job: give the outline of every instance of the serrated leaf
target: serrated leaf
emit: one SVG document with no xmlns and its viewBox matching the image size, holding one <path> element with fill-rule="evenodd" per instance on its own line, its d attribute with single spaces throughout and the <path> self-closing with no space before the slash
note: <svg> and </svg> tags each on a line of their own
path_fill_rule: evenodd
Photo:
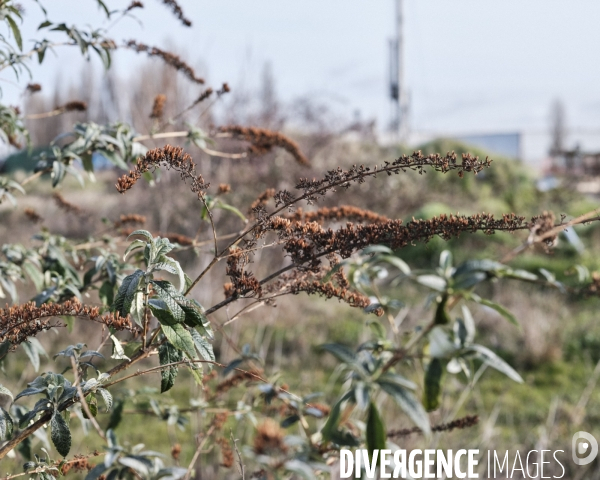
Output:
<svg viewBox="0 0 600 480">
<path fill-rule="evenodd" d="M 71 433 L 68 425 L 60 413 L 55 411 L 52 416 L 50 424 L 52 441 L 59 454 L 66 458 L 71 448 Z"/>
<path fill-rule="evenodd" d="M 130 312 L 131 304 L 134 295 L 144 274 L 142 270 L 139 269 L 124 278 L 118 290 L 112 309 L 118 312 L 123 316 L 127 316 Z"/>
<path fill-rule="evenodd" d="M 371 462 L 372 460 L 374 451 L 378 450 L 380 451 L 385 449 L 386 445 L 386 431 L 376 405 L 370 401 L 366 425 L 366 445 Z"/>
<path fill-rule="evenodd" d="M 427 411 L 431 411 L 435 410 L 439 407 L 441 398 L 441 382 L 443 371 L 442 362 L 437 358 L 433 358 L 429 364 L 425 375 L 423 399 L 424 406 Z"/>
<path fill-rule="evenodd" d="M 190 331 L 193 341 L 200 358 L 206 360 L 210 362 L 215 362 L 216 360 L 214 353 L 212 344 L 203 336 L 199 332 L 192 328 Z M 212 369 L 212 364 L 208 363 L 209 369 Z"/>
<path fill-rule="evenodd" d="M 171 258 L 164 255 L 161 255 L 158 259 L 157 263 L 152 265 L 153 270 L 163 270 L 178 276 L 179 283 L 179 287 L 178 292 L 181 293 L 184 291 L 185 285 L 185 280 L 184 273 L 179 262 Z"/>
<path fill-rule="evenodd" d="M 101 395 L 106 406 L 106 410 L 107 412 L 111 410 L 113 403 L 113 398 L 111 393 L 107 390 L 103 388 L 99 388 L 95 391 Z"/>
<path fill-rule="evenodd" d="M 170 282 L 164 281 L 152 281 L 151 283 L 156 293 L 160 299 L 164 301 L 170 311 L 177 322 L 181 323 L 185 321 L 185 312 L 180 304 L 178 300 L 184 303 L 188 301 L 180 294 Z"/>
<path fill-rule="evenodd" d="M 181 324 L 176 324 L 172 326 L 163 325 L 162 330 L 169 341 L 174 347 L 184 352 L 192 359 L 196 357 L 194 341 L 189 331 Z"/>
<path fill-rule="evenodd" d="M 182 358 L 181 352 L 170 343 L 164 343 L 158 347 L 160 366 L 167 365 L 173 363 L 180 362 Z M 161 394 L 172 388 L 178 373 L 178 368 L 176 364 L 165 369 L 161 370 Z"/>
</svg>

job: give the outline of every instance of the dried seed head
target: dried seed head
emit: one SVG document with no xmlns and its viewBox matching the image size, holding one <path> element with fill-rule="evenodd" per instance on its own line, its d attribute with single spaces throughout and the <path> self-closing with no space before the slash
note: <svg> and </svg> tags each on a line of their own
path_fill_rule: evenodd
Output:
<svg viewBox="0 0 600 480">
<path fill-rule="evenodd" d="M 88 106 L 86 102 L 80 101 L 71 101 L 60 107 L 59 108 L 64 110 L 68 112 L 73 111 L 86 111 Z"/>
<path fill-rule="evenodd" d="M 43 220 L 42 216 L 37 213 L 33 208 L 24 208 L 24 212 L 28 220 L 32 222 L 33 223 L 38 223 L 43 221 Z"/>
<path fill-rule="evenodd" d="M 244 127 L 236 125 L 225 126 L 220 128 L 221 133 L 229 133 L 234 138 L 249 142 L 248 153 L 255 155 L 263 155 L 271 151 L 273 147 L 278 147 L 283 149 L 290 153 L 298 163 L 306 166 L 311 165 L 309 161 L 302 153 L 297 143 L 281 133 L 259 128 L 251 127 Z"/>
<path fill-rule="evenodd" d="M 157 119 L 162 119 L 164 112 L 164 108 L 166 101 L 166 95 L 162 94 L 158 94 L 154 99 L 153 106 L 150 118 Z"/>
<path fill-rule="evenodd" d="M 254 450 L 256 454 L 285 453 L 288 449 L 284 442 L 285 433 L 278 423 L 273 420 L 274 419 L 266 418 L 257 428 L 257 433 L 254 439 Z"/>
<path fill-rule="evenodd" d="M 202 84 L 204 83 L 204 79 L 196 76 L 194 69 L 186 63 L 178 56 L 172 53 L 163 50 L 157 47 L 152 47 L 136 41 L 135 40 L 131 40 L 126 43 L 125 47 L 132 49 L 138 53 L 145 52 L 148 56 L 161 58 L 164 62 L 172 67 L 176 70 L 181 72 L 192 81 L 195 83 Z"/>
<path fill-rule="evenodd" d="M 190 27 L 192 24 L 190 20 L 186 18 L 184 14 L 182 9 L 175 0 L 163 0 L 163 4 L 164 4 L 170 7 L 175 15 L 186 27 Z"/>
</svg>

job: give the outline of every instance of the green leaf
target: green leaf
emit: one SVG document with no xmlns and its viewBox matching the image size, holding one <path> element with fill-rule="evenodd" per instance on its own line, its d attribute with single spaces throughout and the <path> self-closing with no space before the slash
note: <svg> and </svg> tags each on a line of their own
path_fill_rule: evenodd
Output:
<svg viewBox="0 0 600 480">
<path fill-rule="evenodd" d="M 214 353 L 212 344 L 202 335 L 197 331 L 195 329 L 191 329 L 190 332 L 192 336 L 196 349 L 201 358 L 210 362 L 215 362 L 216 360 Z M 208 363 L 209 369 L 212 369 L 212 364 Z"/>
<path fill-rule="evenodd" d="M 161 344 L 158 349 L 160 366 L 178 362 L 182 360 L 181 352 L 170 343 Z M 178 369 L 177 364 L 161 370 L 161 394 L 172 388 L 178 373 Z"/>
<path fill-rule="evenodd" d="M 341 415 L 341 406 L 345 398 L 343 396 L 332 408 L 330 412 L 329 416 L 326 422 L 321 431 L 322 437 L 324 441 L 329 441 L 331 438 L 334 431 L 337 430 L 338 425 Z"/>
<path fill-rule="evenodd" d="M 162 255 L 157 259 L 157 263 L 151 266 L 153 270 L 163 270 L 178 276 L 179 282 L 179 287 L 178 292 L 181 293 L 184 291 L 185 286 L 185 282 L 184 273 L 178 261 L 164 255 Z"/>
<path fill-rule="evenodd" d="M 377 450 L 384 450 L 386 446 L 386 431 L 376 405 L 372 402 L 370 402 L 369 407 L 366 426 L 366 444 L 369 455 L 369 458 L 372 462 L 373 452 Z"/>
<path fill-rule="evenodd" d="M 326 422 L 321 431 L 322 437 L 325 442 L 331 441 L 340 445 L 357 446 L 359 443 L 355 437 L 347 431 L 344 431 L 339 428 L 339 423 L 341 416 L 341 407 L 345 401 L 353 399 L 353 391 L 349 391 L 339 399 L 333 407 Z"/>
<path fill-rule="evenodd" d="M 449 250 L 445 250 L 440 254 L 439 261 L 439 267 L 443 273 L 445 278 L 450 278 L 452 271 L 452 254 Z"/>
<path fill-rule="evenodd" d="M 172 313 L 168 308 L 166 304 L 163 300 L 151 299 L 149 302 L 149 306 L 153 314 L 158 320 L 161 325 L 174 325 L 180 323 L 174 317 Z"/>
<path fill-rule="evenodd" d="M 20 30 L 15 21 L 10 16 L 6 16 L 5 18 L 9 25 L 12 31 L 15 38 L 15 40 L 20 50 L 22 51 L 23 47 L 22 41 L 22 37 L 20 31 Z"/>
<path fill-rule="evenodd" d="M 130 314 L 132 309 L 132 305 L 141 281 L 144 276 L 144 272 L 139 269 L 133 273 L 124 278 L 115 298 L 115 301 L 113 305 L 113 310 L 118 311 L 123 316 Z"/>
<path fill-rule="evenodd" d="M 14 423 L 10 415 L 4 408 L 0 407 L 0 440 L 6 440 L 11 438 L 14 430 Z"/>
<path fill-rule="evenodd" d="M 356 363 L 356 356 L 351 350 L 344 346 L 339 344 L 325 344 L 320 346 L 320 349 L 327 351 L 333 355 L 339 360 L 344 363 L 348 364 L 352 364 Z"/>
<path fill-rule="evenodd" d="M 145 295 L 143 291 L 138 291 L 134 295 L 131 304 L 130 312 L 132 317 L 136 323 L 142 328 L 144 323 L 145 317 L 145 305 L 144 301 Z"/>
<path fill-rule="evenodd" d="M 133 236 L 137 235 L 144 236 L 147 240 L 148 242 L 152 242 L 153 238 L 152 234 L 146 230 L 140 229 L 141 230 L 136 230 L 130 234 L 128 235 L 127 240 L 128 240 Z"/>
<path fill-rule="evenodd" d="M 56 187 L 60 183 L 64 177 L 66 173 L 65 165 L 61 161 L 55 160 L 52 165 L 52 170 L 51 174 L 52 178 L 52 187 Z"/>
<path fill-rule="evenodd" d="M 124 406 L 124 400 L 119 400 L 115 403 L 110 417 L 109 422 L 106 428 L 107 431 L 112 429 L 113 430 L 121 423 Z"/>
<path fill-rule="evenodd" d="M 519 323 L 515 316 L 508 310 L 504 307 L 490 300 L 473 295 L 470 297 L 478 303 L 486 306 L 491 308 L 497 312 L 515 326 L 520 327 Z"/>
<path fill-rule="evenodd" d="M 510 365 L 489 349 L 481 345 L 474 344 L 467 349 L 468 351 L 475 352 L 477 356 L 490 366 L 499 371 L 518 383 L 523 383 L 523 379 Z"/>
<path fill-rule="evenodd" d="M 413 394 L 401 386 L 394 383 L 383 380 L 380 378 L 377 382 L 383 390 L 391 396 L 398 405 L 409 417 L 426 435 L 430 435 L 430 425 L 428 415 L 419 401 L 415 398 Z"/>
<path fill-rule="evenodd" d="M 441 383 L 443 371 L 441 360 L 437 358 L 433 358 L 429 364 L 425 376 L 424 387 L 423 402 L 426 410 L 431 411 L 435 410 L 439 407 L 441 398 Z"/>
<path fill-rule="evenodd" d="M 240 210 L 233 206 L 228 204 L 221 201 L 218 201 L 215 206 L 217 208 L 232 212 L 233 213 L 239 217 L 242 221 L 246 222 L 247 220 L 246 218 Z"/>
<path fill-rule="evenodd" d="M 92 416 L 96 417 L 98 412 L 97 401 L 94 395 L 90 394 L 86 396 L 85 400 Z M 86 413 L 84 410 L 83 413 L 84 418 L 88 418 Z"/>
<path fill-rule="evenodd" d="M 140 239 L 136 239 L 129 245 L 123 255 L 123 261 L 125 261 L 128 255 L 134 250 L 145 247 L 148 243 Z"/>
<path fill-rule="evenodd" d="M 177 322 L 181 323 L 185 321 L 186 316 L 181 304 L 180 303 L 186 303 L 187 299 L 180 294 L 170 282 L 166 281 L 157 281 L 153 280 L 151 283 L 156 293 L 160 299 L 164 301 L 170 311 Z"/>
<path fill-rule="evenodd" d="M 5 411 L 9 409 L 14 399 L 12 392 L 8 389 L 2 385 L 0 383 L 0 407 L 5 409 Z"/>
<path fill-rule="evenodd" d="M 98 464 L 88 472 L 85 478 L 85 480 L 98 480 L 98 479 L 107 469 L 107 468 L 104 463 L 105 462 L 101 462 Z"/>
<path fill-rule="evenodd" d="M 40 362 L 40 354 L 41 352 L 45 353 L 45 351 L 39 342 L 36 338 L 29 338 L 28 341 L 21 344 L 30 361 L 34 368 L 35 372 L 39 372 Z"/>
<path fill-rule="evenodd" d="M 416 277 L 416 281 L 422 285 L 437 291 L 442 292 L 446 290 L 447 284 L 446 280 L 439 276 L 431 274 L 421 275 Z"/>
<path fill-rule="evenodd" d="M 171 326 L 167 325 L 162 325 L 162 331 L 173 346 L 187 354 L 191 359 L 196 358 L 195 348 L 193 339 L 189 331 L 181 324 L 176 324 Z"/>
<path fill-rule="evenodd" d="M 185 303 L 179 303 L 180 307 L 185 311 L 185 322 L 187 326 L 201 328 L 209 339 L 213 339 L 214 337 L 208 318 L 206 317 L 204 307 L 194 300 L 189 300 Z"/>
<path fill-rule="evenodd" d="M 55 411 L 52 416 L 50 424 L 51 430 L 51 439 L 59 454 L 66 458 L 71 448 L 71 435 L 69 427 L 65 420 L 59 412 Z"/>
</svg>

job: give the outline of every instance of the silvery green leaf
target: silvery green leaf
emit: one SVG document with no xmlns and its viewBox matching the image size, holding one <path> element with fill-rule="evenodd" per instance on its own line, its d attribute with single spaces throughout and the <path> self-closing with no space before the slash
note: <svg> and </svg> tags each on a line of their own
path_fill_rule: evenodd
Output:
<svg viewBox="0 0 600 480">
<path fill-rule="evenodd" d="M 133 251 L 139 248 L 142 248 L 146 246 L 147 242 L 144 241 L 140 239 L 136 239 L 129 245 L 123 255 L 123 261 L 125 261 L 128 255 Z"/>
<path fill-rule="evenodd" d="M 11 393 L 9 389 L 0 384 L 0 408 L 4 408 L 5 410 L 9 409 L 14 400 L 13 394 Z"/>
<path fill-rule="evenodd" d="M 130 468 L 139 473 L 145 476 L 149 474 L 149 469 L 152 465 L 152 463 L 141 457 L 127 456 L 118 459 L 118 462 L 123 465 Z"/>
<path fill-rule="evenodd" d="M 8 412 L 4 408 L 0 407 L 0 440 L 6 440 L 12 437 L 13 432 L 14 428 L 14 423 L 12 418 Z"/>
<path fill-rule="evenodd" d="M 416 277 L 416 281 L 421 284 L 427 287 L 440 292 L 444 292 L 447 286 L 447 283 L 445 279 L 436 275 L 429 274 L 425 275 L 421 275 Z"/>
<path fill-rule="evenodd" d="M 134 295 L 131 304 L 131 311 L 130 309 L 131 316 L 137 324 L 141 327 L 143 327 L 145 314 L 145 309 L 144 298 L 145 296 L 143 291 L 137 291 Z"/>
<path fill-rule="evenodd" d="M 216 360 L 214 353 L 212 344 L 203 336 L 199 332 L 192 328 L 190 331 L 193 340 L 197 351 L 201 358 L 210 362 L 215 362 Z M 209 370 L 213 369 L 212 368 L 212 364 L 208 363 Z"/>
<path fill-rule="evenodd" d="M 106 410 L 107 412 L 112 408 L 113 402 L 113 398 L 109 391 L 103 388 L 99 388 L 95 391 L 101 395 L 106 406 Z"/>
<path fill-rule="evenodd" d="M 113 343 L 113 354 L 111 357 L 112 359 L 121 360 L 130 360 L 130 358 L 126 356 L 123 348 L 120 342 L 112 333 L 110 337 Z"/>
<path fill-rule="evenodd" d="M 141 230 L 136 230 L 130 234 L 129 234 L 127 238 L 128 240 L 133 236 L 139 235 L 144 237 L 146 238 L 148 242 L 152 242 L 153 238 L 152 234 L 146 230 L 140 229 Z"/>
<path fill-rule="evenodd" d="M 158 263 L 153 264 L 152 269 L 155 270 L 163 270 L 178 276 L 179 282 L 179 293 L 183 293 L 185 286 L 185 282 L 184 273 L 181 267 L 179 262 L 169 257 L 163 256 L 158 258 Z"/>
<path fill-rule="evenodd" d="M 379 379 L 377 382 L 385 392 L 389 394 L 399 406 L 420 429 L 427 435 L 430 433 L 430 425 L 428 415 L 421 404 L 410 391 L 394 383 L 392 383 Z"/>
<path fill-rule="evenodd" d="M 452 374 L 457 374 L 461 372 L 462 368 L 461 364 L 459 363 L 458 359 L 454 358 L 448 362 L 448 363 L 446 367 L 447 371 Z"/>
<path fill-rule="evenodd" d="M 451 340 L 447 331 L 445 328 L 438 326 L 432 329 L 428 336 L 429 342 L 429 353 L 432 358 L 443 358 L 451 356 L 456 352 L 457 348 Z"/>
<path fill-rule="evenodd" d="M 469 347 L 467 350 L 473 352 L 487 364 L 493 368 L 499 371 L 518 383 L 523 383 L 523 379 L 511 366 L 489 349 L 481 345 L 476 344 Z"/>
</svg>

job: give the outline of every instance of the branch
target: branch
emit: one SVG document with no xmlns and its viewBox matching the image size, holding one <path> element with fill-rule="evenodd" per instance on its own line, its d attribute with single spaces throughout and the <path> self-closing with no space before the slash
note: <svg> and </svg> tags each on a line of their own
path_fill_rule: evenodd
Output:
<svg viewBox="0 0 600 480">
<path fill-rule="evenodd" d="M 106 437 L 104 433 L 97 422 L 95 418 L 92 414 L 86 401 L 81 386 L 78 371 L 78 366 L 74 356 L 70 357 L 72 367 L 74 374 L 75 386 L 76 386 L 79 398 L 82 408 L 94 427 L 101 438 L 106 442 Z"/>
</svg>

